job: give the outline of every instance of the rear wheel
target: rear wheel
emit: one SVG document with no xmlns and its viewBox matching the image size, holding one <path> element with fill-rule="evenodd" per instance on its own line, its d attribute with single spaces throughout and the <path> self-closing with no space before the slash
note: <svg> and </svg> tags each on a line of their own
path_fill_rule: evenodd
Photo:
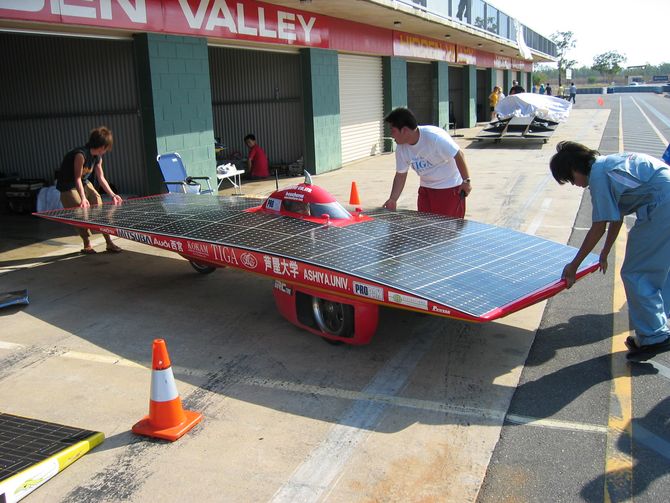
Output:
<svg viewBox="0 0 670 503">
<path fill-rule="evenodd" d="M 312 309 L 315 321 L 320 330 L 325 334 L 330 336 L 345 337 L 352 337 L 354 328 L 354 310 L 353 306 L 316 297 L 312 297 Z"/>
<path fill-rule="evenodd" d="M 198 273 L 203 274 L 208 274 L 213 272 L 216 268 L 216 267 L 200 263 L 193 261 L 188 261 L 191 265 Z"/>
</svg>

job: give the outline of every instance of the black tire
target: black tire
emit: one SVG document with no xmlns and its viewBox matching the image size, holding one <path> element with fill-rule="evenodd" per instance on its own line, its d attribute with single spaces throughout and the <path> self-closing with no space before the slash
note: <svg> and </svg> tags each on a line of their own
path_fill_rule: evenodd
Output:
<svg viewBox="0 0 670 503">
<path fill-rule="evenodd" d="M 354 325 L 354 308 L 350 305 L 331 301 L 316 297 L 312 297 L 312 310 L 315 322 L 320 330 L 325 334 L 329 336 L 346 337 L 353 337 Z"/>
<path fill-rule="evenodd" d="M 189 261 L 190 264 L 198 273 L 203 274 L 209 274 L 213 272 L 216 268 L 216 267 L 200 263 L 193 261 Z"/>
</svg>

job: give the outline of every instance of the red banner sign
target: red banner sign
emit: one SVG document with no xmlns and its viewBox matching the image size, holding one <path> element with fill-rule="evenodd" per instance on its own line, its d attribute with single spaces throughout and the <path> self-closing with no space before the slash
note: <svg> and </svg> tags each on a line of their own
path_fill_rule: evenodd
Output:
<svg viewBox="0 0 670 503">
<path fill-rule="evenodd" d="M 468 47 L 461 46 L 457 46 L 456 62 L 469 65 L 477 65 L 477 60 L 476 53 L 475 49 Z"/>
<path fill-rule="evenodd" d="M 328 29 L 326 18 L 303 11 L 281 8 L 275 5 L 248 0 L 41 0 L 0 0 L 0 17 L 20 20 L 77 25 L 98 26 L 136 31 L 159 32 L 231 39 L 240 39 L 278 44 L 295 44 L 303 46 L 328 47 Z"/>
<path fill-rule="evenodd" d="M 497 54 L 494 58 L 494 68 L 500 69 L 509 70 L 512 68 L 511 63 L 511 58 L 502 56 L 497 56 Z"/>
<path fill-rule="evenodd" d="M 393 52 L 394 56 L 419 58 L 438 61 L 455 62 L 456 46 L 442 41 L 427 38 L 411 34 L 394 31 L 393 36 Z"/>
</svg>

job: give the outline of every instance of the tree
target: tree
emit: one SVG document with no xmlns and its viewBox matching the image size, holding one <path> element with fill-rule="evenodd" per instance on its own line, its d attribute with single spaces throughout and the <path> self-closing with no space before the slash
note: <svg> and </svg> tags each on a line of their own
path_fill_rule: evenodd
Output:
<svg viewBox="0 0 670 503">
<path fill-rule="evenodd" d="M 533 84 L 538 87 L 540 86 L 538 85 L 545 83 L 549 81 L 549 77 L 544 73 L 540 72 L 534 72 L 532 76 Z"/>
<path fill-rule="evenodd" d="M 592 69 L 598 72 L 602 75 L 606 77 L 609 82 L 612 76 L 617 74 L 622 71 L 621 63 L 625 63 L 627 59 L 625 55 L 621 54 L 616 51 L 611 51 L 595 56 L 593 62 Z"/>
<path fill-rule="evenodd" d="M 573 32 L 569 31 L 557 31 L 552 34 L 550 38 L 556 45 L 558 60 L 558 83 L 560 87 L 563 71 L 571 68 L 576 65 L 577 61 L 567 59 L 567 53 L 575 47 L 576 43 Z"/>
</svg>

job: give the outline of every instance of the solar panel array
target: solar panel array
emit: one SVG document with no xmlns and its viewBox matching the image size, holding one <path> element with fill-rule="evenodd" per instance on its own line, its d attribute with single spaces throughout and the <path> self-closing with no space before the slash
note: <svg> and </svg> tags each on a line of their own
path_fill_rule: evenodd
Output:
<svg viewBox="0 0 670 503">
<path fill-rule="evenodd" d="M 13 415 L 0 412 L 0 482 L 5 480 L 77 443 L 94 435 L 96 432 Z M 0 497 L 0 502 L 5 500 Z"/>
<path fill-rule="evenodd" d="M 258 212 L 250 213 L 241 211 L 262 204 L 260 199 L 179 194 L 168 194 L 126 201 L 122 205 L 58 210 L 47 213 L 47 217 L 153 233 L 242 248 L 285 257 L 363 278 L 443 304 L 477 317 L 521 299 L 558 281 L 564 266 L 577 253 L 574 248 L 523 233 L 482 223 L 405 210 L 395 212 L 379 209 L 364 213 L 374 219 L 343 227 L 328 226 L 283 216 Z M 597 262 L 597 257 L 592 254 L 582 264 L 583 269 Z"/>
</svg>

